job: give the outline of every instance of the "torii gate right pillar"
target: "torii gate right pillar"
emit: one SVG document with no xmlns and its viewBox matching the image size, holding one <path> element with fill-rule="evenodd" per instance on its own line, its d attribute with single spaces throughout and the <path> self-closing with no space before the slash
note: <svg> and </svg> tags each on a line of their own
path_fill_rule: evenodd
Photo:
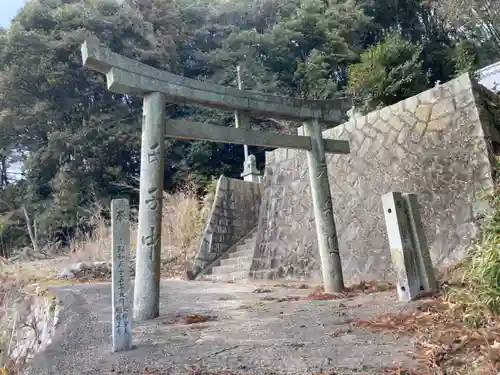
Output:
<svg viewBox="0 0 500 375">
<path fill-rule="evenodd" d="M 307 152 L 308 167 L 317 238 L 320 257 L 325 293 L 339 293 L 343 291 L 344 287 L 344 282 L 337 235 L 333 212 L 333 208 L 328 176 L 324 143 L 320 126 L 319 121 L 313 120 L 304 123 L 303 131 L 305 135 L 310 137 L 312 149 Z"/>
</svg>

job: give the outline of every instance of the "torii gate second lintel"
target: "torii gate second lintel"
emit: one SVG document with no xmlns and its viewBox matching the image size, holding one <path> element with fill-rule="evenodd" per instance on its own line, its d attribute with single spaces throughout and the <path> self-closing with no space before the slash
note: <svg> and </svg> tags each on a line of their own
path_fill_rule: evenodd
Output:
<svg viewBox="0 0 500 375">
<path fill-rule="evenodd" d="M 172 138 L 186 139 L 247 145 L 263 147 L 270 147 L 294 149 L 299 149 L 309 151 L 312 149 L 311 137 L 306 136 L 282 134 L 268 131 L 259 131 L 248 129 L 235 128 L 195 122 L 184 120 L 171 120 L 167 120 L 165 135 Z M 348 141 L 329 139 L 323 139 L 324 149 L 325 153 L 346 154 L 350 154 L 350 149 Z"/>
<path fill-rule="evenodd" d="M 323 139 L 320 121 L 327 122 L 339 119 L 338 110 L 329 111 L 324 108 L 327 102 L 297 100 L 235 89 L 185 78 L 153 68 L 100 47 L 96 39 L 86 41 L 81 48 L 84 65 L 107 75 L 109 89 L 116 92 L 139 93 L 143 95 L 143 120 L 141 150 L 139 221 L 136 256 L 136 279 L 134 285 L 134 301 L 133 316 L 136 321 L 152 319 L 159 316 L 160 271 L 161 255 L 161 232 L 164 162 L 164 137 L 206 140 L 219 142 L 300 149 L 307 150 L 307 156 L 316 229 L 325 291 L 329 293 L 342 291 L 344 284 L 326 163 L 326 152 L 344 154 L 349 153 L 349 145 L 346 141 Z M 240 110 L 260 116 L 300 120 L 304 122 L 304 136 L 255 131 L 250 129 L 232 128 L 178 120 L 170 120 L 165 124 L 165 103 L 167 99 L 177 102 L 224 108 L 228 110 Z M 118 74 L 122 83 L 117 83 Z"/>
</svg>

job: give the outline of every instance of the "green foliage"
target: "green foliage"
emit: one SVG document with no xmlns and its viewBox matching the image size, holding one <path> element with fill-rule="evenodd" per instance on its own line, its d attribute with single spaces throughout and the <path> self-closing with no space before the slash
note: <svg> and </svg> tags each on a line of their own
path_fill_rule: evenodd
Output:
<svg viewBox="0 0 500 375">
<path fill-rule="evenodd" d="M 349 85 L 348 90 L 354 97 L 361 110 L 368 112 L 394 103 L 417 94 L 425 89 L 429 83 L 429 74 L 422 70 L 423 62 L 421 57 L 423 49 L 421 44 L 408 41 L 398 34 L 391 34 L 383 41 L 369 48 L 361 54 L 359 63 L 351 65 L 349 71 Z"/>
<path fill-rule="evenodd" d="M 443 82 L 462 72 L 475 69 L 497 53 L 490 48 L 497 44 L 467 25 L 455 30 L 449 28 L 443 18 L 427 1 L 321 0 L 237 0 L 232 2 L 207 0 L 33 0 L 25 5 L 8 29 L 0 31 L 0 195 L 1 241 L 1 251 L 29 244 L 21 208 L 23 204 L 37 222 L 41 242 L 64 238 L 89 222 L 89 209 L 95 202 L 106 208 L 112 198 L 126 193 L 137 204 L 137 193 L 127 188 L 139 177 L 142 99 L 132 96 L 118 95 L 107 91 L 104 76 L 81 66 L 80 45 L 90 35 L 96 35 L 114 51 L 153 66 L 188 77 L 236 87 L 236 65 L 242 68 L 244 88 L 295 97 L 331 99 L 353 94 L 356 102 L 366 111 L 396 102 L 421 91 L 439 80 Z M 199 194 L 205 192 L 213 176 L 240 177 L 243 161 L 243 146 L 179 140 L 166 140 L 164 188 L 171 193 L 189 182 Z M 166 115 L 225 126 L 233 126 L 233 113 L 181 105 L 168 105 Z M 255 128 L 288 131 L 296 126 L 271 119 L 251 119 Z M 22 156 L 23 180 L 11 179 L 9 172 L 15 156 Z M 265 150 L 251 147 L 262 170 Z"/>
<path fill-rule="evenodd" d="M 462 263 L 459 268 L 463 271 L 462 281 L 467 288 L 453 288 L 449 290 L 447 296 L 450 301 L 457 303 L 463 312 L 463 320 L 471 326 L 483 326 L 487 321 L 490 314 L 500 315 L 500 180 L 498 180 L 493 193 L 487 197 L 492 209 L 490 213 L 483 221 L 481 227 L 481 237 L 479 242 L 472 250 L 470 254 Z M 497 170 L 500 171 L 500 157 L 497 161 Z"/>
<path fill-rule="evenodd" d="M 477 48 L 473 42 L 469 40 L 461 40 L 456 46 L 452 53 L 452 57 L 455 67 L 455 73 L 457 76 L 467 72 L 471 72 L 479 67 L 478 61 Z"/>
<path fill-rule="evenodd" d="M 214 195 L 216 192 L 218 181 L 219 179 L 215 177 L 212 177 L 209 183 L 207 184 L 206 189 L 206 194 L 209 195 Z"/>
<path fill-rule="evenodd" d="M 482 239 L 476 250 L 472 253 L 465 276 L 466 281 L 473 287 L 478 299 L 494 313 L 500 314 L 500 182 L 498 182 L 494 193 L 489 198 L 493 211 L 486 219 L 482 225 Z M 500 159 L 498 162 L 498 168 L 500 171 Z"/>
</svg>

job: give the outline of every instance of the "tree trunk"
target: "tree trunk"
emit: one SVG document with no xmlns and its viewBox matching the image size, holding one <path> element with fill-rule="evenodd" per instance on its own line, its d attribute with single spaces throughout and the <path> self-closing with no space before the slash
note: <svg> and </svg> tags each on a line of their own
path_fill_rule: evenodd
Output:
<svg viewBox="0 0 500 375">
<path fill-rule="evenodd" d="M 40 252 L 38 245 L 37 231 L 35 226 L 33 224 L 33 227 L 27 211 L 26 207 L 23 205 L 22 207 L 26 222 L 26 224 L 29 236 L 32 243 L 32 246 L 35 254 L 39 254 Z"/>
</svg>

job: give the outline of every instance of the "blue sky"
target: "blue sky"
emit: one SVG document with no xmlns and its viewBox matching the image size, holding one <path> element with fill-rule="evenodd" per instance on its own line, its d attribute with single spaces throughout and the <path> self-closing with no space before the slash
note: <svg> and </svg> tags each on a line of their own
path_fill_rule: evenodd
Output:
<svg viewBox="0 0 500 375">
<path fill-rule="evenodd" d="M 11 20 L 17 13 L 22 7 L 25 3 L 26 0 L 0 0 L 0 26 L 6 28 L 9 24 Z"/>
</svg>

